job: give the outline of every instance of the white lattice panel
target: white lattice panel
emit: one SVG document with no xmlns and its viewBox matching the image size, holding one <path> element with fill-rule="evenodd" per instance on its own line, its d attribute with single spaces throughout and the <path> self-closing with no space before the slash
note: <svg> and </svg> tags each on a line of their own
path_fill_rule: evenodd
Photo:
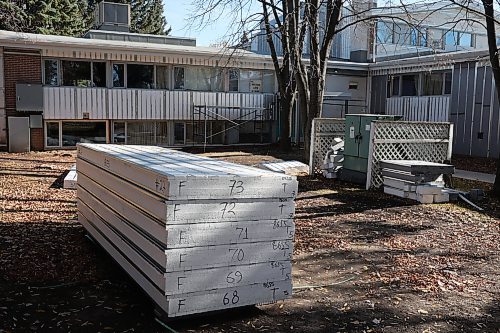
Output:
<svg viewBox="0 0 500 333">
<path fill-rule="evenodd" d="M 371 143 L 369 159 L 367 188 L 377 188 L 381 186 L 383 182 L 379 165 L 379 160 L 419 160 L 442 163 L 443 161 L 451 159 L 451 149 L 453 128 L 451 123 L 409 122 L 376 121 L 372 123 L 371 132 Z"/>
<path fill-rule="evenodd" d="M 334 138 L 339 138 L 344 139 L 345 131 L 345 119 L 339 118 L 314 118 L 312 125 L 310 155 L 310 174 L 320 173 L 324 158 L 328 150 L 334 142 Z"/>
</svg>

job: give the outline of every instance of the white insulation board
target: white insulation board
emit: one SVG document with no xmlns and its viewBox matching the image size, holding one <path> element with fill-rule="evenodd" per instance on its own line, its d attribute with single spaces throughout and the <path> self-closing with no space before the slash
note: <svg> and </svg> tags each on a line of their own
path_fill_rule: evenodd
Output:
<svg viewBox="0 0 500 333">
<path fill-rule="evenodd" d="M 163 148 L 143 146 L 102 145 L 96 144 L 79 144 L 77 148 L 78 152 L 78 157 L 107 171 L 170 200 L 197 199 L 265 198 L 293 198 L 297 195 L 298 183 L 295 177 L 280 174 L 260 169 L 208 158 Z"/>
<path fill-rule="evenodd" d="M 87 230 L 132 277 L 169 317 L 177 316 L 253 304 L 273 302 L 291 297 L 291 261 L 295 228 L 293 220 L 295 208 L 294 199 L 297 189 L 296 178 L 261 170 L 156 147 L 82 144 L 78 146 L 78 182 L 77 191 L 79 219 Z"/>
</svg>

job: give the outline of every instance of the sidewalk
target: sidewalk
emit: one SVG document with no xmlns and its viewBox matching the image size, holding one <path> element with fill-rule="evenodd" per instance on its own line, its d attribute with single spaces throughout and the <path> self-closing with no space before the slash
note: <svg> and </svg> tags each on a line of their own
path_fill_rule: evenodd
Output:
<svg viewBox="0 0 500 333">
<path fill-rule="evenodd" d="M 465 170 L 455 169 L 455 174 L 454 172 L 453 177 L 458 178 L 472 180 L 484 182 L 493 184 L 495 180 L 495 174 L 491 174 L 478 172 L 467 171 Z"/>
</svg>

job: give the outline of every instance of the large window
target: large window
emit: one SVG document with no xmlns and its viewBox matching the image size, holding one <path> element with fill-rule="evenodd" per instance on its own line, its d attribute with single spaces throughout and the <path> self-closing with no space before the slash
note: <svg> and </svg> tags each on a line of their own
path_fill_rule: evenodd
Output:
<svg viewBox="0 0 500 333">
<path fill-rule="evenodd" d="M 104 62 L 71 61 L 64 60 L 61 61 L 62 75 L 62 85 L 65 86 L 90 87 L 106 87 L 106 63 Z M 46 76 L 47 74 L 47 68 L 46 70 Z"/>
<path fill-rule="evenodd" d="M 377 43 L 393 43 L 393 24 L 394 23 L 390 22 L 379 21 L 376 28 L 377 30 L 377 35 L 376 33 L 377 39 Z"/>
<path fill-rule="evenodd" d="M 152 65 L 131 64 L 127 64 L 127 87 L 131 88 L 154 89 L 154 66 Z"/>
<path fill-rule="evenodd" d="M 472 47 L 473 45 L 473 36 L 471 33 L 452 31 L 454 30 L 448 30 L 450 31 L 445 31 L 443 38 L 445 46 L 453 46 Z"/>
<path fill-rule="evenodd" d="M 118 121 L 113 123 L 113 143 L 119 143 L 145 145 L 169 145 L 168 128 L 168 122 L 164 121 Z"/>
<path fill-rule="evenodd" d="M 47 122 L 46 125 L 46 146 L 49 147 L 58 147 L 60 146 L 59 135 L 59 130 L 60 132 L 59 126 L 59 122 Z"/>
<path fill-rule="evenodd" d="M 106 63 L 104 62 L 93 62 L 92 65 L 92 86 L 97 87 L 106 87 Z"/>
<path fill-rule="evenodd" d="M 76 146 L 77 143 L 106 143 L 106 122 L 62 122 L 62 146 Z"/>
<path fill-rule="evenodd" d="M 422 95 L 426 96 L 431 95 L 441 95 L 443 92 L 443 83 L 444 76 L 443 78 L 443 73 L 424 73 L 423 76 L 423 87 Z"/>
<path fill-rule="evenodd" d="M 174 89 L 201 91 L 224 91 L 224 72 L 220 69 L 206 67 L 194 66 L 188 67 L 174 67 Z"/>
<path fill-rule="evenodd" d="M 62 85 L 64 86 L 91 87 L 91 63 L 84 61 L 62 61 Z"/>
<path fill-rule="evenodd" d="M 156 88 L 159 89 L 168 89 L 169 87 L 168 81 L 169 71 L 167 66 L 156 66 Z"/>
<path fill-rule="evenodd" d="M 418 75 L 402 75 L 401 80 L 401 96 L 417 96 L 418 94 Z"/>
<path fill-rule="evenodd" d="M 51 59 L 49 60 L 45 60 L 44 63 L 44 84 L 47 85 L 54 86 L 58 86 L 59 84 L 59 62 L 56 60 Z"/>
</svg>

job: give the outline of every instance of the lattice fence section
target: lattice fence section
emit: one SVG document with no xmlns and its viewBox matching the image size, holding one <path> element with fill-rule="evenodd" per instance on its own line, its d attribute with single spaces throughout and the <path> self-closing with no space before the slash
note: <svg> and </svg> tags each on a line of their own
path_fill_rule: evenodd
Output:
<svg viewBox="0 0 500 333">
<path fill-rule="evenodd" d="M 345 131 L 345 119 L 337 118 L 314 118 L 312 125 L 310 155 L 310 174 L 320 173 L 324 158 L 328 150 L 334 142 L 334 138 L 339 138 L 344 139 Z"/>
<path fill-rule="evenodd" d="M 379 161 L 384 159 L 399 160 L 420 160 L 432 162 L 441 162 L 451 159 L 451 152 L 453 125 L 449 123 L 411 122 L 398 122 L 376 121 L 372 123 L 371 134 L 371 143 L 368 170 L 368 177 L 367 188 L 373 187 L 376 188 L 380 187 L 383 183 Z"/>
</svg>

